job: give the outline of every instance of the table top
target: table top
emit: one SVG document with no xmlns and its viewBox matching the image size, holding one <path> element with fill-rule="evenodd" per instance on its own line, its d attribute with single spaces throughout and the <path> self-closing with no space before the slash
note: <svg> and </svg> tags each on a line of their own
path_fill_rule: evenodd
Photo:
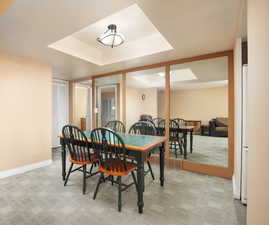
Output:
<svg viewBox="0 0 269 225">
<path fill-rule="evenodd" d="M 162 143 L 166 141 L 167 139 L 166 137 L 160 136 L 140 135 L 129 134 L 121 133 L 116 133 L 123 139 L 126 149 L 129 150 L 138 151 L 142 152 L 146 152 L 157 146 Z M 87 130 L 89 131 L 84 131 L 84 133 L 87 138 L 89 142 L 91 142 L 90 137 L 91 131 Z M 61 138 L 63 138 L 63 136 L 58 136 Z"/>
<path fill-rule="evenodd" d="M 195 128 L 195 126 L 180 126 L 179 129 L 191 130 Z"/>
<path fill-rule="evenodd" d="M 183 125 L 177 128 L 171 128 L 169 129 L 173 129 L 186 130 L 192 130 L 196 127 L 194 126 L 185 126 Z M 159 129 L 164 129 L 166 128 L 160 127 L 156 128 Z"/>
</svg>

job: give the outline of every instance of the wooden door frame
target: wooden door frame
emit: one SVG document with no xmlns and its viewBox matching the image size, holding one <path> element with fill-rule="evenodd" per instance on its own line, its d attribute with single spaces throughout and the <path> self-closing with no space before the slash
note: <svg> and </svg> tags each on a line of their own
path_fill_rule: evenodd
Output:
<svg viewBox="0 0 269 225">
<path fill-rule="evenodd" d="M 166 109 L 165 118 L 168 121 L 170 117 L 170 67 L 173 65 L 196 61 L 228 56 L 228 103 L 228 124 L 229 122 L 228 131 L 229 136 L 228 139 L 228 167 L 223 167 L 192 162 L 187 160 L 181 159 L 170 158 L 168 151 L 169 147 L 166 143 L 166 165 L 169 167 L 206 174 L 210 175 L 223 177 L 228 178 L 232 178 L 233 173 L 234 169 L 234 61 L 233 50 L 229 50 L 225 51 L 201 55 L 192 57 L 173 60 L 149 65 L 141 66 L 133 68 L 101 74 L 90 75 L 82 78 L 73 80 L 72 82 L 79 82 L 87 80 L 92 80 L 93 84 L 93 89 L 92 102 L 95 103 L 94 96 L 94 82 L 96 78 L 104 77 L 119 74 L 121 74 L 123 82 L 123 87 L 122 110 L 124 121 L 126 121 L 126 77 L 127 73 L 157 68 L 160 67 L 165 67 L 165 75 L 166 79 L 165 92 L 165 97 L 166 101 L 165 106 Z M 158 162 L 158 157 L 153 155 L 153 161 Z M 93 114 L 94 119 L 94 110 L 92 110 Z"/>
</svg>

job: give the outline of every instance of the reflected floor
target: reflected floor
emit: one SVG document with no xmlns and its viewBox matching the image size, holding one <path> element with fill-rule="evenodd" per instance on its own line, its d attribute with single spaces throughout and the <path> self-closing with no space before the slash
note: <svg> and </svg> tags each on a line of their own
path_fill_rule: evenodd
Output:
<svg viewBox="0 0 269 225">
<path fill-rule="evenodd" d="M 222 137 L 214 137 L 208 136 L 194 135 L 193 138 L 193 152 L 191 155 L 190 150 L 190 141 L 188 138 L 188 147 L 187 145 L 188 152 L 187 159 L 190 161 L 197 162 L 205 164 L 220 166 L 224 167 L 228 167 L 228 138 Z M 182 154 L 181 156 L 179 149 L 177 157 L 179 158 L 183 158 Z M 171 157 L 176 157 L 174 153 L 171 153 Z"/>
</svg>

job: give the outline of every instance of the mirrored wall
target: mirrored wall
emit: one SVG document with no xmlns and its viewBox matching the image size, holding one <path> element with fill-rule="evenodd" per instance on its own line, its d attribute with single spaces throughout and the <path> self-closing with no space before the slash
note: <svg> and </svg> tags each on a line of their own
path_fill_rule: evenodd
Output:
<svg viewBox="0 0 269 225">
<path fill-rule="evenodd" d="M 211 59 L 207 59 L 180 64 L 171 66 L 170 75 L 170 118 L 174 126 L 178 126 L 178 136 L 171 145 L 170 153 L 170 157 L 175 158 L 180 158 L 194 162 L 211 165 L 224 167 L 228 167 L 228 84 L 228 57 L 224 56 Z"/>
<path fill-rule="evenodd" d="M 233 92 L 233 51 L 217 53 L 192 58 L 160 63 L 161 67 L 149 66 L 149 69 L 139 70 L 139 68 L 129 69 L 133 72 L 122 71 L 121 74 L 98 76 L 94 77 L 92 85 L 92 115 L 93 127 L 104 126 L 108 121 L 115 120 L 120 120 L 126 127 L 126 132 L 128 132 L 132 125 L 139 121 L 149 121 L 156 127 L 157 135 L 166 136 L 168 138 L 165 155 L 169 166 L 208 174 L 226 177 L 231 177 L 233 172 L 233 125 L 234 127 L 233 108 L 234 101 Z"/>
<path fill-rule="evenodd" d="M 164 118 L 164 96 L 165 78 L 164 67 L 159 68 L 139 71 L 126 74 L 126 124 L 127 130 L 136 122 L 140 120 L 148 120 L 153 122 L 158 123 L 157 118 Z"/>
</svg>

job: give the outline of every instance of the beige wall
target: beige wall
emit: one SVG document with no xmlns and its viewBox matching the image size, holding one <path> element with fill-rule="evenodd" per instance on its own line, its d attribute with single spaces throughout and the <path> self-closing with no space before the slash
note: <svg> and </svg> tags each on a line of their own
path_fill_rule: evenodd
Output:
<svg viewBox="0 0 269 225">
<path fill-rule="evenodd" d="M 80 129 L 81 127 L 81 120 L 82 116 L 84 118 L 86 117 L 87 109 L 87 95 L 88 89 L 84 87 L 76 87 L 75 90 L 74 110 L 74 122 L 73 120 L 74 125 L 79 127 Z"/>
<path fill-rule="evenodd" d="M 153 117 L 157 117 L 157 112 L 158 108 L 157 103 L 157 88 L 133 88 L 127 87 L 126 92 L 126 115 L 127 127 L 128 129 L 131 125 L 139 120 L 141 114 L 149 114 L 153 116 Z M 144 101 L 142 99 L 142 94 L 145 94 L 146 97 Z"/>
<path fill-rule="evenodd" d="M 182 118 L 188 120 L 200 120 L 204 123 L 207 124 L 210 119 L 217 117 L 228 117 L 228 86 L 222 86 L 224 87 L 206 88 L 186 90 L 177 90 L 171 91 L 171 98 L 170 113 L 172 119 L 177 117 Z"/>
<path fill-rule="evenodd" d="M 248 197 L 247 220 L 248 225 L 269 225 L 269 177 L 268 173 L 269 169 L 269 135 L 268 131 L 269 123 L 269 102 L 268 98 L 269 88 L 268 60 L 269 40 L 269 27 L 268 23 L 269 19 L 269 0 L 248 0 L 248 57 L 249 61 L 248 84 L 248 145 L 249 149 L 248 156 Z"/>
<path fill-rule="evenodd" d="M 0 133 L 0 171 L 8 170 L 14 168 L 51 159 L 51 134 L 52 130 L 51 126 L 52 116 L 52 71 L 50 66 L 29 59 L 12 56 L 4 53 L 0 53 L 0 97 L 1 113 L 0 122 L 1 126 Z"/>
</svg>

